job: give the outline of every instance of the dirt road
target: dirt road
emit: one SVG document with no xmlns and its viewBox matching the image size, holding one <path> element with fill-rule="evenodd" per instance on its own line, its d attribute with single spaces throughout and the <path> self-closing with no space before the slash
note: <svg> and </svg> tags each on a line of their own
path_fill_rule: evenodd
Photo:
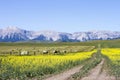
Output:
<svg viewBox="0 0 120 80">
<path fill-rule="evenodd" d="M 75 67 L 62 73 L 55 75 L 51 77 L 49 77 L 43 80 L 65 80 L 71 76 L 72 75 L 76 73 L 77 72 L 79 72 L 82 67 L 83 66 L 79 66 Z"/>
<path fill-rule="evenodd" d="M 101 71 L 104 61 L 104 58 L 96 67 L 89 71 L 89 72 L 87 76 L 80 79 L 81 80 L 116 80 L 114 76 L 109 76 L 105 70 L 103 70 Z M 76 67 L 75 67 L 62 73 L 55 75 L 51 77 L 49 77 L 43 80 L 68 80 L 69 77 L 72 77 L 70 76 L 78 72 L 79 72 L 82 67 L 83 66 L 78 66 Z"/>
<path fill-rule="evenodd" d="M 90 73 L 89 71 L 88 76 L 84 77 L 81 79 L 79 80 L 115 80 L 115 77 L 114 77 L 107 75 L 106 71 L 104 70 L 101 72 L 102 67 L 104 62 L 104 60 L 102 60 L 94 69 L 90 70 Z"/>
</svg>

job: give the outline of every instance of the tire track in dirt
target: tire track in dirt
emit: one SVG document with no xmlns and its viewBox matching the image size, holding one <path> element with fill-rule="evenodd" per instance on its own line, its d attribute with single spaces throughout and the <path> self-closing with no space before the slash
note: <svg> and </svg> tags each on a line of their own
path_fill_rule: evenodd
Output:
<svg viewBox="0 0 120 80">
<path fill-rule="evenodd" d="M 102 66 L 103 68 L 104 60 L 103 58 L 102 60 L 94 69 L 90 70 L 91 71 L 87 74 L 89 75 L 80 79 L 81 80 L 115 80 L 115 77 L 111 76 L 108 75 L 104 69 L 101 73 Z"/>
<path fill-rule="evenodd" d="M 106 71 L 105 70 L 98 76 L 97 80 L 116 80 L 114 76 L 112 76 L 108 75 Z"/>
<path fill-rule="evenodd" d="M 82 67 L 83 66 L 79 66 L 75 67 L 62 73 L 55 75 L 54 75 L 51 77 L 49 77 L 43 80 L 65 80 L 71 76 L 72 75 L 78 72 L 79 72 Z"/>
<path fill-rule="evenodd" d="M 108 75 L 106 71 L 104 69 L 103 71 L 102 68 L 104 63 L 104 59 L 102 59 L 102 60 L 96 67 L 89 71 L 88 75 L 87 76 L 80 79 L 81 80 L 116 80 L 114 76 L 112 76 Z M 78 66 L 76 67 L 75 67 L 69 70 L 65 71 L 62 73 L 55 75 L 52 76 L 45 79 L 43 80 L 68 80 L 69 77 L 72 77 L 70 76 L 78 72 L 79 72 L 82 67 L 83 66 Z M 102 72 L 101 71 L 102 69 Z"/>
</svg>

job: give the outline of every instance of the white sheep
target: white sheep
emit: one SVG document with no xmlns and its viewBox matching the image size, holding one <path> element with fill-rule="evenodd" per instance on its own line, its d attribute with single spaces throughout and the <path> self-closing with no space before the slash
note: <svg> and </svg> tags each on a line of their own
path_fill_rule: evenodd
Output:
<svg viewBox="0 0 120 80">
<path fill-rule="evenodd" d="M 22 50 L 21 55 L 28 55 L 30 53 L 27 51 L 23 51 Z"/>
<path fill-rule="evenodd" d="M 48 51 L 44 50 L 43 53 L 44 54 L 48 54 Z"/>
</svg>

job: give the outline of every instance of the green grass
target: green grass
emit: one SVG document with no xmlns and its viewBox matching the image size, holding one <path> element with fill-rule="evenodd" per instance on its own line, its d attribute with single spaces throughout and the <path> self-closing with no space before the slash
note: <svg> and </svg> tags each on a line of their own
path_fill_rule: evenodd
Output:
<svg viewBox="0 0 120 80">
<path fill-rule="evenodd" d="M 107 71 L 108 74 L 111 75 L 115 76 L 116 80 L 119 80 L 120 76 L 120 65 L 115 64 L 107 57 L 109 56 L 103 55 L 102 55 L 105 60 L 104 67 Z M 120 61 L 118 61 L 118 64 L 120 64 Z"/>
<path fill-rule="evenodd" d="M 50 47 L 63 46 L 96 46 L 97 49 L 98 44 L 101 44 L 102 49 L 103 48 L 108 48 L 106 47 L 113 48 L 120 47 L 120 39 L 115 39 L 117 40 L 96 40 L 84 42 L 50 42 L 52 43 L 44 42 L 39 43 L 31 42 L 23 42 L 15 43 L 7 42 L 9 43 L 5 42 L 6 43 L 2 42 L 1 41 L 0 46 L 31 46 L 36 47 L 37 46 L 46 47 Z"/>
</svg>

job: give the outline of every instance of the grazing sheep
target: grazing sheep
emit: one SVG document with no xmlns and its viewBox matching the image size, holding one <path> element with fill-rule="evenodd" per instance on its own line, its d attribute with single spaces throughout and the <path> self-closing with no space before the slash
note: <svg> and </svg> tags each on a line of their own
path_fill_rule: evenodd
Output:
<svg viewBox="0 0 120 80">
<path fill-rule="evenodd" d="M 54 50 L 53 53 L 56 54 L 61 52 L 58 50 Z"/>
<path fill-rule="evenodd" d="M 43 53 L 44 54 L 48 54 L 48 51 L 44 50 Z"/>
<path fill-rule="evenodd" d="M 20 55 L 28 55 L 30 53 L 27 51 L 22 51 Z"/>
</svg>

